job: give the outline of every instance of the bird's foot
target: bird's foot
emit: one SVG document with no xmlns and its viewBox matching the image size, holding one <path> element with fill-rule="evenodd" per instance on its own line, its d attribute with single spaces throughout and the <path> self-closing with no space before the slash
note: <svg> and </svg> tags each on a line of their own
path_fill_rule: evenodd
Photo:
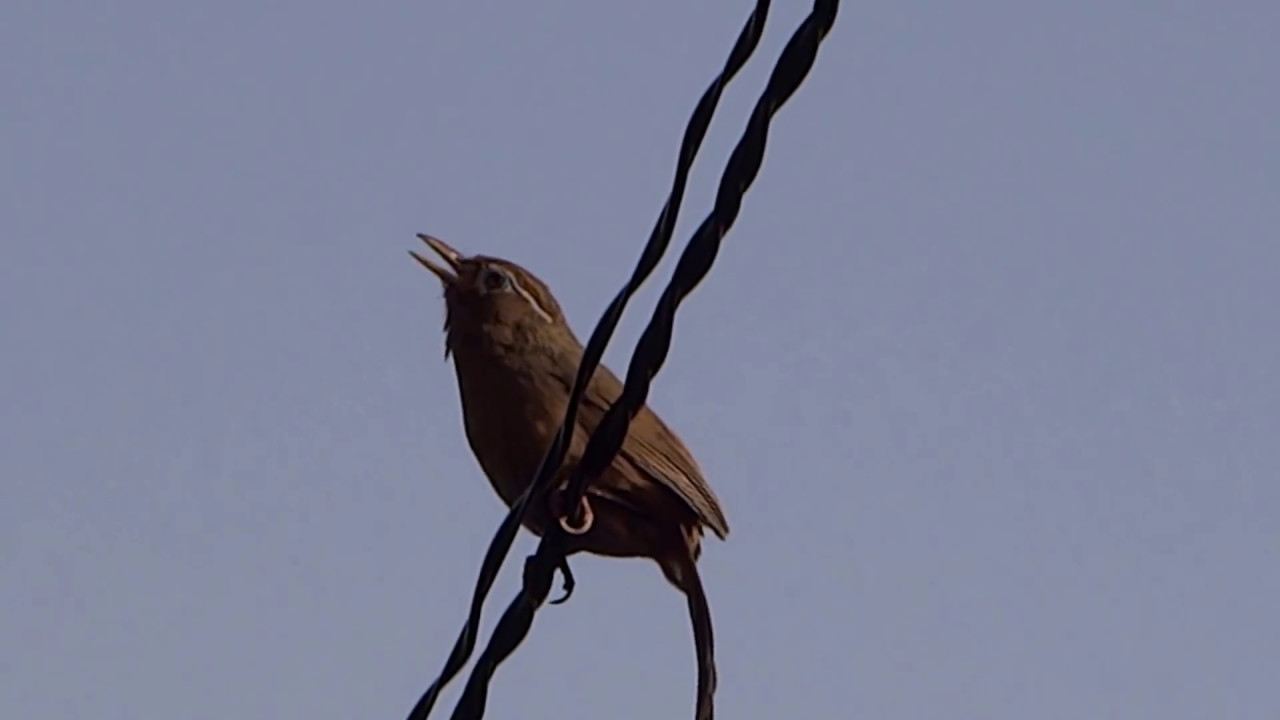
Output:
<svg viewBox="0 0 1280 720">
<path fill-rule="evenodd" d="M 559 598 L 548 602 L 552 605 L 559 605 L 565 603 L 572 595 L 576 587 L 576 581 L 568 563 L 567 558 L 562 558 L 559 563 L 558 568 L 563 576 L 563 586 L 562 584 L 563 595 Z"/>
</svg>

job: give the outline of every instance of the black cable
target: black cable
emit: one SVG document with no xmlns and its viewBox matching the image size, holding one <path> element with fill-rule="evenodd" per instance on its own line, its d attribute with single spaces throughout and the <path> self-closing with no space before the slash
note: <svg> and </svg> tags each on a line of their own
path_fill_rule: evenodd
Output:
<svg viewBox="0 0 1280 720">
<path fill-rule="evenodd" d="M 760 171 L 772 117 L 798 89 L 814 63 L 820 44 L 835 22 L 839 0 L 816 0 L 809 16 L 799 26 L 783 50 L 722 175 L 713 211 L 705 218 L 686 247 L 633 354 L 622 395 L 613 403 L 592 435 L 567 491 L 565 507 L 576 507 L 589 481 L 599 475 L 613 461 L 628 431 L 630 421 L 646 399 L 650 384 L 664 362 L 670 346 L 675 314 L 681 302 L 706 275 L 713 263 L 722 240 L 737 218 L 743 198 Z M 554 570 L 563 559 L 564 531 L 555 523 L 545 533 L 534 555 L 527 558 L 522 588 L 507 609 L 475 668 L 451 717 L 455 720 L 480 720 L 483 716 L 488 686 L 497 667 L 528 635 L 536 610 L 548 595 Z M 696 717 L 710 717 L 710 695 L 699 697 Z"/>
<path fill-rule="evenodd" d="M 743 66 L 757 47 L 767 18 L 770 0 L 757 0 L 756 7 L 749 16 L 732 49 L 723 69 L 702 95 L 686 127 L 671 190 L 631 278 L 606 309 L 587 343 L 561 427 L 547 451 L 535 477 L 526 491 L 517 501 L 499 527 L 485 555 L 475 587 L 468 618 L 440 674 L 423 695 L 408 716 L 409 720 L 426 720 L 441 692 L 463 667 L 474 649 L 484 602 L 518 531 L 532 493 L 548 484 L 562 462 L 567 449 L 567 429 L 574 426 L 581 396 L 594 372 L 630 298 L 656 266 L 669 244 L 680 209 L 689 172 L 707 131 L 724 88 Z"/>
</svg>

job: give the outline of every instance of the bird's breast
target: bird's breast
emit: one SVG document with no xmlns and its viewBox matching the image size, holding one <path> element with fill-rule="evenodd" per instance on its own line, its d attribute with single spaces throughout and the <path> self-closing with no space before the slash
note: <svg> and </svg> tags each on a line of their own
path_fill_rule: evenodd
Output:
<svg viewBox="0 0 1280 720">
<path fill-rule="evenodd" d="M 531 482 L 563 417 L 567 394 L 554 375 L 540 370 L 536 362 L 530 363 L 525 357 L 519 363 L 492 352 L 454 351 L 466 435 L 471 448 L 487 477 L 507 505 L 513 504 Z"/>
</svg>

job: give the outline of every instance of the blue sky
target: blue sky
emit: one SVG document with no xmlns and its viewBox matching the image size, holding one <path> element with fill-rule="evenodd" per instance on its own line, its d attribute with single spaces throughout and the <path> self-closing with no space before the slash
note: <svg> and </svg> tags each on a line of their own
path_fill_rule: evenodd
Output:
<svg viewBox="0 0 1280 720">
<path fill-rule="evenodd" d="M 709 542 L 701 563 L 717 626 L 721 718 L 1272 718 L 1280 715 L 1280 524 L 1280 338 L 1274 317 L 1280 302 L 1279 4 L 1264 2 L 847 2 L 807 82 L 775 120 L 763 169 L 711 274 L 680 311 L 673 349 L 650 400 L 696 452 L 734 528 L 728 543 Z M 722 62 L 752 3 L 349 3 L 284 1 L 272 3 L 9 2 L 0 14 L 0 238 L 0 718 L 401 718 L 439 668 L 462 620 L 481 554 L 503 511 L 464 443 L 452 368 L 444 360 L 438 285 L 406 256 L 417 231 L 524 264 L 548 281 L 583 337 L 632 267 L 665 195 L 687 114 Z M 684 604 L 650 563 L 580 559 L 574 601 L 540 613 L 532 635 L 495 679 L 488 718 L 689 717 L 695 670 Z M 727 93 L 690 184 L 678 244 L 709 209 L 717 177 L 778 52 L 809 6 L 778 1 L 759 54 Z M 632 305 L 606 360 L 621 371 L 673 263 L 670 257 Z M 518 585 L 514 562 L 497 584 L 486 628 Z"/>
</svg>

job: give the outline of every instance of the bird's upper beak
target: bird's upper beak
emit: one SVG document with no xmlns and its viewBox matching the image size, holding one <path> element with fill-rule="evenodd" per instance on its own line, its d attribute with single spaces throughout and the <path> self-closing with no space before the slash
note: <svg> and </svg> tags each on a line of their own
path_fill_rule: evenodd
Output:
<svg viewBox="0 0 1280 720">
<path fill-rule="evenodd" d="M 463 259 L 461 254 L 439 239 L 425 234 L 418 234 L 418 238 L 442 258 L 448 267 L 446 268 L 436 264 L 414 251 L 410 251 L 411 255 L 421 264 L 438 277 L 446 287 L 458 281 L 457 272 Z"/>
</svg>

